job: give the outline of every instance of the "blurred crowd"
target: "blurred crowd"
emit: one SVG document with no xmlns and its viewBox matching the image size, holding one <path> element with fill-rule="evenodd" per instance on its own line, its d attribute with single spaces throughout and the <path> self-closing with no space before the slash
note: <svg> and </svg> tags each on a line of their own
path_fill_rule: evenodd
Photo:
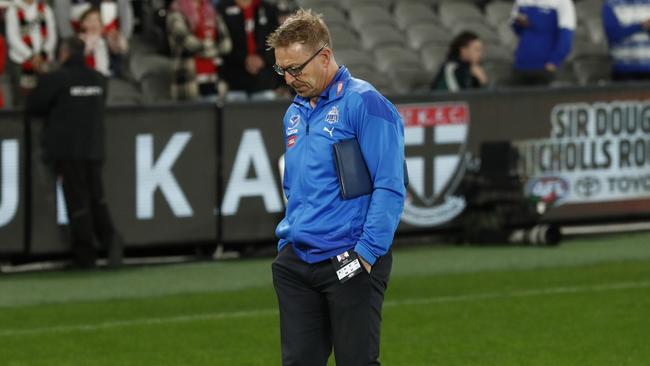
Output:
<svg viewBox="0 0 650 366">
<path fill-rule="evenodd" d="M 230 100 L 274 99 L 278 94 L 285 95 L 289 90 L 282 87 L 282 81 L 272 68 L 274 61 L 273 54 L 266 49 L 265 39 L 278 25 L 287 11 L 281 12 L 276 4 L 269 4 L 261 0 L 175 0 L 166 2 L 165 30 L 173 63 L 170 93 L 172 98 L 180 100 L 198 99 L 213 100 L 219 95 L 227 95 Z M 2 106 L 22 106 L 28 94 L 35 88 L 39 74 L 46 73 L 56 67 L 55 53 L 59 40 L 72 36 L 84 40 L 86 47 L 85 56 L 86 64 L 110 78 L 129 78 L 127 63 L 130 42 L 134 31 L 134 2 L 127 0 L 58 0 L 54 1 L 28 0 L 13 0 L 3 4 L 3 31 L 0 35 L 0 72 L 2 76 Z"/>
<path fill-rule="evenodd" d="M 512 74 L 504 84 L 511 86 L 547 86 L 553 83 L 564 63 L 573 51 L 573 42 L 577 24 L 576 9 L 573 0 L 515 0 L 512 6 L 509 22 L 518 39 L 514 55 Z M 604 0 L 601 6 L 601 22 L 606 38 L 609 51 L 611 69 L 610 74 L 611 81 L 641 81 L 650 79 L 650 0 Z M 482 87 L 486 85 L 489 77 L 480 65 L 484 47 L 479 34 L 467 31 L 458 35 L 451 43 L 446 61 L 440 69 L 432 85 L 432 89 L 453 91 Z"/>
<path fill-rule="evenodd" d="M 169 97 L 176 100 L 216 100 L 219 96 L 229 100 L 270 100 L 291 95 L 291 91 L 273 70 L 274 56 L 266 47 L 266 37 L 301 3 L 290 0 L 175 0 L 158 2 L 165 11 L 161 27 L 165 35 L 167 56 L 171 61 Z M 127 63 L 136 20 L 133 9 L 143 3 L 126 0 L 15 0 L 2 2 L 3 31 L 0 35 L 0 75 L 2 82 L 0 106 L 20 106 L 36 84 L 38 75 L 56 67 L 54 56 L 58 40 L 71 36 L 80 37 L 86 44 L 85 58 L 88 65 L 110 78 L 129 79 Z M 506 84 L 513 86 L 551 85 L 572 50 L 577 21 L 574 0 L 517 0 L 509 3 L 512 10 L 508 20 L 517 39 L 512 72 Z M 601 7 L 602 24 L 609 48 L 612 80 L 644 80 L 650 77 L 650 0 L 604 0 Z M 485 46 L 481 32 L 468 31 L 458 33 L 450 43 L 446 58 L 436 74 L 424 77 L 431 80 L 430 89 L 451 91 L 488 86 L 492 75 L 481 66 Z"/>
</svg>

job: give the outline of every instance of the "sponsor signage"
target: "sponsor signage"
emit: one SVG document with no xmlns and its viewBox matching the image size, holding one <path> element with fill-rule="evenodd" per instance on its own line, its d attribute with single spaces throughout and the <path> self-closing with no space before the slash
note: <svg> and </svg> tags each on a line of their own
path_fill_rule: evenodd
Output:
<svg viewBox="0 0 650 366">
<path fill-rule="evenodd" d="M 397 108 L 405 124 L 405 140 L 406 160 L 409 176 L 409 185 L 402 218 L 403 223 L 417 227 L 431 227 L 447 223 L 462 213 L 466 205 L 464 198 L 453 194 L 463 176 L 465 160 L 463 159 L 470 122 L 470 109 L 468 104 L 463 102 L 442 102 L 440 103 L 414 104 L 399 104 Z"/>
<path fill-rule="evenodd" d="M 25 206 L 24 183 L 25 179 L 24 170 L 24 150 L 25 146 L 23 117 L 20 113 L 10 112 L 2 112 L 0 127 L 0 254 L 11 253 L 19 253 L 25 250 L 24 242 Z"/>
<path fill-rule="evenodd" d="M 217 188 L 216 112 L 211 105 L 197 106 L 175 106 L 152 108 L 110 109 L 106 119 L 106 163 L 103 171 L 104 187 L 109 209 L 117 230 L 130 246 L 179 245 L 201 242 L 214 242 L 218 239 Z M 60 184 L 52 172 L 50 167 L 42 162 L 39 144 L 34 143 L 32 157 L 32 234 L 31 253 L 38 254 L 56 253 L 68 250 L 68 218 Z M 40 134 L 40 122 L 33 124 L 33 141 L 38 142 Z"/>
<path fill-rule="evenodd" d="M 581 88 L 561 90 L 551 94 L 543 91 L 457 93 L 433 96 L 404 96 L 393 100 L 404 121 L 405 153 L 410 182 L 399 232 L 434 230 L 452 223 L 468 206 L 458 188 L 467 171 L 480 165 L 480 147 L 483 142 L 512 141 L 520 156 L 516 170 L 524 181 L 522 188 L 530 200 L 546 204 L 546 219 L 559 221 L 617 218 L 650 213 L 650 94 L 641 87 L 626 86 L 592 89 Z M 255 104 L 227 104 L 219 111 L 212 105 L 177 105 L 110 109 L 106 119 L 107 157 L 104 173 L 106 194 L 116 226 L 130 246 L 188 245 L 219 241 L 242 243 L 274 241 L 274 231 L 284 212 L 284 201 L 280 171 L 282 153 L 293 146 L 301 124 L 299 116 L 291 117 L 286 129 L 281 123 L 289 102 Z M 68 250 L 67 215 L 59 182 L 42 160 L 39 145 L 40 123 L 32 123 L 31 161 L 26 160 L 25 130 L 20 114 L 4 113 L 0 129 L 0 254 L 19 253 L 28 248 L 35 254 L 59 253 Z M 327 128 L 319 133 L 328 134 L 336 127 L 343 111 L 333 108 L 326 116 Z M 30 227 L 31 243 L 26 243 L 24 233 Z M 27 188 L 26 171 L 31 178 L 31 186 Z M 26 211 L 26 196 L 33 205 Z"/>
<path fill-rule="evenodd" d="M 521 156 L 520 169 L 533 180 L 556 178 L 563 181 L 563 197 L 555 204 L 579 204 L 634 200 L 642 198 L 650 198 L 650 101 L 634 100 L 618 101 L 620 100 L 585 103 L 558 103 L 549 112 L 550 132 L 548 137 L 515 141 Z"/>
</svg>

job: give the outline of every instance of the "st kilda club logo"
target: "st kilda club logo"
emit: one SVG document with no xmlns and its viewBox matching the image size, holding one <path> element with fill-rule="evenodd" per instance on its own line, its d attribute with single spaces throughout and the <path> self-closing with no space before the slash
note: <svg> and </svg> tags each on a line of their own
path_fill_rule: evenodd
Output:
<svg viewBox="0 0 650 366">
<path fill-rule="evenodd" d="M 470 112 L 468 104 L 463 102 L 445 102 L 443 103 L 411 104 L 399 105 L 398 110 L 404 122 L 405 130 L 405 152 L 409 181 L 402 219 L 404 223 L 415 226 L 428 227 L 447 223 L 459 215 L 467 205 L 463 197 L 453 195 L 465 173 L 465 151 L 470 119 Z"/>
</svg>

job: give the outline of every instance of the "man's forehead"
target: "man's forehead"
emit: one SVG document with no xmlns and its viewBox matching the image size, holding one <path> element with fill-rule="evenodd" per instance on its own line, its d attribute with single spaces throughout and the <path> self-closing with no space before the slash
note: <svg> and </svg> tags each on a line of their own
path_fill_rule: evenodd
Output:
<svg viewBox="0 0 650 366">
<path fill-rule="evenodd" d="M 294 43 L 286 47 L 279 47 L 275 49 L 275 53 L 276 59 L 279 64 L 283 63 L 288 64 L 292 62 L 296 62 L 301 60 L 304 61 L 303 59 L 308 53 L 305 45 L 301 43 Z"/>
</svg>

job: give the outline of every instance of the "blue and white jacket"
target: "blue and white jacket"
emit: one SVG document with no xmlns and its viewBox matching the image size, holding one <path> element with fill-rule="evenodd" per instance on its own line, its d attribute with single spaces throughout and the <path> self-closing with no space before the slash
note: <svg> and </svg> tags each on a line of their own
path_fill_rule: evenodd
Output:
<svg viewBox="0 0 650 366">
<path fill-rule="evenodd" d="M 524 29 L 513 22 L 513 29 L 519 37 L 519 42 L 515 54 L 515 62 L 514 66 L 515 70 L 528 71 L 543 70 L 546 63 L 551 63 L 558 67 L 562 64 L 571 51 L 573 38 L 576 26 L 576 17 L 575 8 L 572 0 L 516 0 L 511 14 L 513 20 L 519 14 L 527 15 L 530 25 Z"/>
<path fill-rule="evenodd" d="M 603 24 L 608 40 L 613 63 L 612 68 L 613 73 L 623 73 L 650 72 L 650 34 L 642 29 L 641 23 L 650 17 L 650 0 L 606 0 L 602 9 Z"/>
<path fill-rule="evenodd" d="M 345 67 L 341 66 L 330 84 L 321 95 L 315 108 L 311 107 L 308 99 L 297 96 L 285 114 L 284 127 L 286 149 L 283 188 L 288 201 L 285 216 L 276 229 L 276 234 L 279 238 L 278 250 L 291 243 L 296 254 L 307 263 L 317 263 L 352 248 L 371 265 L 389 250 L 402 212 L 405 194 L 403 165 L 404 161 L 404 129 L 402 120 L 395 107 L 367 82 L 353 78 Z M 342 199 L 331 145 L 338 141 L 357 137 L 373 183 L 373 194 L 347 200 Z"/>
</svg>

